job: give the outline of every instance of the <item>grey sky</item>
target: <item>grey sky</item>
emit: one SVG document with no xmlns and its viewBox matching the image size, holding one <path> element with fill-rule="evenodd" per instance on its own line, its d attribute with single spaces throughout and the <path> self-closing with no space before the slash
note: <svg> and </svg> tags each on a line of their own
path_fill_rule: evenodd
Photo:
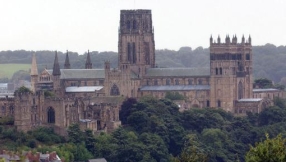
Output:
<svg viewBox="0 0 286 162">
<path fill-rule="evenodd" d="M 170 49 L 177 50 L 183 46 L 189 46 L 196 49 L 198 46 L 209 47 L 209 38 L 211 34 L 216 38 L 219 34 L 223 39 L 227 33 L 231 36 L 235 33 L 240 41 L 242 34 L 248 37 L 249 33 L 252 38 L 253 45 L 263 45 L 267 43 L 271 43 L 278 46 L 286 44 L 286 0 L 180 0 L 78 0 L 0 0 L 0 50 L 16 50 L 20 49 L 31 50 L 56 50 L 63 51 L 68 50 L 82 53 L 88 50 L 95 51 L 117 51 L 118 39 L 119 13 L 121 9 L 151 9 L 153 16 L 153 23 L 155 30 L 156 49 Z"/>
</svg>

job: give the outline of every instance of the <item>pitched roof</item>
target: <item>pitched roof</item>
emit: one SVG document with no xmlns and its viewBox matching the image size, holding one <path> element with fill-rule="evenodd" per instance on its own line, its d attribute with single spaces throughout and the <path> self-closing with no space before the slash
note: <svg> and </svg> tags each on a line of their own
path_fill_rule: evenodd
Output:
<svg viewBox="0 0 286 162">
<path fill-rule="evenodd" d="M 164 85 L 166 86 L 142 86 L 140 90 L 141 91 L 181 91 L 198 90 L 209 90 L 210 88 L 210 86 L 208 85 L 168 85 L 170 86 Z"/>
<path fill-rule="evenodd" d="M 184 76 L 188 77 L 199 76 L 209 76 L 210 74 L 210 69 L 208 68 L 148 68 L 146 72 L 146 77 L 179 77 Z"/>
<path fill-rule="evenodd" d="M 253 89 L 253 92 L 259 93 L 260 92 L 272 92 L 279 91 L 281 90 L 270 88 L 266 89 Z"/>
<path fill-rule="evenodd" d="M 102 79 L 100 78 L 104 79 L 105 78 L 105 74 L 104 69 L 61 69 L 60 72 L 61 72 L 60 79 Z M 52 70 L 47 70 L 51 73 L 52 73 Z"/>
<path fill-rule="evenodd" d="M 262 100 L 262 98 L 247 98 L 243 99 L 239 99 L 238 102 L 258 102 Z"/>
<path fill-rule="evenodd" d="M 97 159 L 89 159 L 88 162 L 107 162 L 105 158 L 99 158 Z"/>
<path fill-rule="evenodd" d="M 80 87 L 76 86 L 72 86 L 70 87 L 66 87 L 66 92 L 93 92 L 101 90 L 103 87 L 104 86 L 78 86 Z"/>
</svg>

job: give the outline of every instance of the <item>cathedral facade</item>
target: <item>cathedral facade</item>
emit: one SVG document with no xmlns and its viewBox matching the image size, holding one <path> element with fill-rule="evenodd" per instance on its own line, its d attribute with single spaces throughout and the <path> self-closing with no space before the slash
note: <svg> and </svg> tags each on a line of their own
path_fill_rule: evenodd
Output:
<svg viewBox="0 0 286 162">
<path fill-rule="evenodd" d="M 182 110 L 188 109 L 193 107 L 202 108 L 220 108 L 237 115 L 244 115 L 247 111 L 258 113 L 265 107 L 270 106 L 274 97 L 283 97 L 283 93 L 275 89 L 253 89 L 252 48 L 251 37 L 244 39 L 244 35 L 240 41 L 236 36 L 230 37 L 226 36 L 224 43 L 219 36 L 215 41 L 211 36 L 210 41 L 210 68 L 159 68 L 155 66 L 155 44 L 151 10 L 121 10 L 118 46 L 118 68 L 111 69 L 110 63 L 106 61 L 103 69 L 93 69 L 89 51 L 86 60 L 85 69 L 71 69 L 68 53 L 67 51 L 64 67 L 61 70 L 56 52 L 53 69 L 46 69 L 39 73 L 37 69 L 36 56 L 33 56 L 31 74 L 32 93 L 15 93 L 13 101 L 3 98 L 1 103 L 6 102 L 9 108 L 12 102 L 14 105 L 12 113 L 15 119 L 15 124 L 19 130 L 27 131 L 39 126 L 53 126 L 58 133 L 64 134 L 67 127 L 73 123 L 80 123 L 82 129 L 89 128 L 96 132 L 101 131 L 110 131 L 118 127 L 121 123 L 119 119 L 119 110 L 122 102 L 128 97 L 139 98 L 146 95 L 150 95 L 159 98 L 164 98 L 167 92 L 176 92 L 185 97 L 183 101 L 176 101 Z"/>
</svg>

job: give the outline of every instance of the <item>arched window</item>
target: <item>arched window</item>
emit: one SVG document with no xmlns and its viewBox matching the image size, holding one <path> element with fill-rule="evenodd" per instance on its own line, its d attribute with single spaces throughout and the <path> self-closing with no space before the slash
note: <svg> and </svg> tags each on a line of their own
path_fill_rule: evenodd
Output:
<svg viewBox="0 0 286 162">
<path fill-rule="evenodd" d="M 128 41 L 127 48 L 127 59 L 130 63 L 131 62 L 132 52 L 131 42 L 130 44 Z"/>
<path fill-rule="evenodd" d="M 156 78 L 154 81 L 154 85 L 158 85 L 158 80 Z"/>
<path fill-rule="evenodd" d="M 219 99 L 217 102 L 217 107 L 221 107 L 221 101 Z"/>
<path fill-rule="evenodd" d="M 244 98 L 243 97 L 243 85 L 241 81 L 240 81 L 238 85 L 238 99 Z"/>
<path fill-rule="evenodd" d="M 166 85 L 170 85 L 170 79 L 166 79 Z"/>
<path fill-rule="evenodd" d="M 246 60 L 250 60 L 250 54 L 246 54 Z"/>
<path fill-rule="evenodd" d="M 210 101 L 208 99 L 206 102 L 206 107 L 210 107 Z"/>
<path fill-rule="evenodd" d="M 149 80 L 148 81 L 147 79 L 146 84 L 149 85 Z"/>
<path fill-rule="evenodd" d="M 188 84 L 191 85 L 193 84 L 192 81 L 193 83 L 192 79 L 188 79 Z"/>
<path fill-rule="evenodd" d="M 179 80 L 177 78 L 175 81 L 176 86 L 177 85 L 179 85 Z"/>
<path fill-rule="evenodd" d="M 133 20 L 133 29 L 137 29 L 137 24 L 136 20 Z"/>
<path fill-rule="evenodd" d="M 131 24 L 129 20 L 127 22 L 127 29 L 130 29 L 131 28 Z"/>
<path fill-rule="evenodd" d="M 55 112 L 53 108 L 51 107 L 49 107 L 48 110 L 47 114 L 48 113 L 47 117 L 48 115 L 48 123 L 55 123 Z"/>
<path fill-rule="evenodd" d="M 9 114 L 12 115 L 14 114 L 14 108 L 15 107 L 11 106 L 9 108 Z"/>
<path fill-rule="evenodd" d="M 243 71 L 244 69 L 243 64 L 240 62 L 238 62 L 238 69 L 239 71 Z"/>
<path fill-rule="evenodd" d="M 115 96 L 120 95 L 119 88 L 118 89 L 117 85 L 114 84 L 111 89 L 110 91 L 110 95 L 113 96 Z"/>
<path fill-rule="evenodd" d="M 216 75 L 218 75 L 218 68 L 216 68 Z"/>
<path fill-rule="evenodd" d="M 136 63 L 136 45 L 134 41 L 132 44 L 132 63 Z"/>
<path fill-rule="evenodd" d="M 2 106 L 2 113 L 5 114 L 6 112 L 6 107 L 4 106 Z"/>
<path fill-rule="evenodd" d="M 202 79 L 199 79 L 198 81 L 199 85 L 202 85 Z"/>
</svg>

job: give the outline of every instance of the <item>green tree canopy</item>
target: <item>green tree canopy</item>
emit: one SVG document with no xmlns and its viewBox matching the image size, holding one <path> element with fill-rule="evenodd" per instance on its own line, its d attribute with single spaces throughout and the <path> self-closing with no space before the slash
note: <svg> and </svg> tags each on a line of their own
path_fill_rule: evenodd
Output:
<svg viewBox="0 0 286 162">
<path fill-rule="evenodd" d="M 249 152 L 247 152 L 245 159 L 246 162 L 285 162 L 286 160 L 286 139 L 282 138 L 282 135 L 280 134 L 276 137 L 272 139 L 270 139 L 268 134 L 266 134 L 266 140 L 263 141 L 255 144 L 255 146 L 250 146 L 250 148 Z"/>
</svg>

